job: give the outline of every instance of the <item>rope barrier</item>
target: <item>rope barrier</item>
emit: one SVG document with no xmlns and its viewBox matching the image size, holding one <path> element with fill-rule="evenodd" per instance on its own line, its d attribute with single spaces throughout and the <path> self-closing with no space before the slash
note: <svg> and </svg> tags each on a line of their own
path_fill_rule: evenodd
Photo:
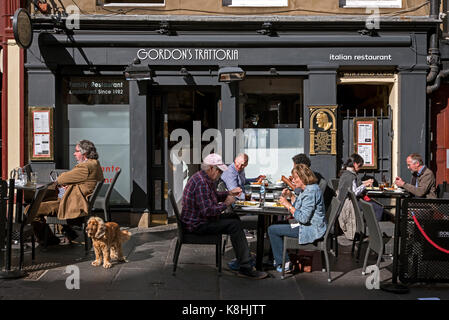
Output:
<svg viewBox="0 0 449 320">
<path fill-rule="evenodd" d="M 415 215 L 413 212 L 411 213 L 414 221 L 421 233 L 428 242 L 434 247 L 440 251 L 445 252 L 443 253 L 449 254 L 449 250 L 445 249 L 441 247 L 431 240 L 425 232 L 415 216 Z"/>
</svg>

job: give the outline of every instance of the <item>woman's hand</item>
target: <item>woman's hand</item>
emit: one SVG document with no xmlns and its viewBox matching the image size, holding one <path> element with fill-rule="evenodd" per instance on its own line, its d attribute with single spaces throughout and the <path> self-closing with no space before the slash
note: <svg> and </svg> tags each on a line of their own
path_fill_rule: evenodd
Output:
<svg viewBox="0 0 449 320">
<path fill-rule="evenodd" d="M 292 192 L 287 188 L 285 188 L 284 190 L 283 188 L 282 195 L 281 193 L 282 197 L 288 198 L 286 197 L 290 197 L 292 196 Z"/>
<path fill-rule="evenodd" d="M 371 187 L 373 184 L 374 180 L 373 179 L 370 179 L 363 181 L 363 184 L 367 187 Z"/>
</svg>

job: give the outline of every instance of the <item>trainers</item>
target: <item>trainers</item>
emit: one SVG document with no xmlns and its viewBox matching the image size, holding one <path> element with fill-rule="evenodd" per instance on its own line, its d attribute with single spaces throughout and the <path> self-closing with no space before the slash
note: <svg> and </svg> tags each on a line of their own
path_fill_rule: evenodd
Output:
<svg viewBox="0 0 449 320">
<path fill-rule="evenodd" d="M 288 273 L 292 271 L 292 263 L 289 261 L 288 260 L 285 264 L 284 271 L 286 273 Z M 281 264 L 277 266 L 276 269 L 277 272 L 282 273 L 282 266 Z"/>
<path fill-rule="evenodd" d="M 235 271 L 239 271 L 240 267 L 239 263 L 237 259 L 238 258 L 234 258 L 234 259 L 229 262 L 228 261 L 228 266 L 230 270 Z M 256 261 L 255 256 L 252 255 L 250 259 L 250 263 L 251 267 L 255 267 L 256 263 Z"/>
<path fill-rule="evenodd" d="M 267 277 L 269 275 L 265 272 L 258 271 L 254 268 L 243 268 L 243 267 L 239 269 L 238 276 L 243 277 L 245 277 L 253 279 L 263 279 Z"/>
</svg>

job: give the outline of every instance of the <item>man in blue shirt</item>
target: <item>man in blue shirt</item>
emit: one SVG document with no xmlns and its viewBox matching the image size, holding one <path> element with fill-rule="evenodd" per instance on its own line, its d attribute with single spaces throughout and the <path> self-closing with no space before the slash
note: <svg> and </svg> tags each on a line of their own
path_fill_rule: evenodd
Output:
<svg viewBox="0 0 449 320">
<path fill-rule="evenodd" d="M 232 164 L 228 166 L 228 170 L 224 171 L 220 179 L 225 183 L 227 190 L 232 190 L 235 188 L 240 187 L 242 190 L 242 194 L 237 198 L 241 200 L 245 200 L 244 188 L 245 184 L 249 184 L 251 182 L 255 182 L 264 178 L 264 175 L 260 175 L 256 178 L 250 179 L 246 179 L 244 170 L 248 163 L 248 155 L 242 153 L 237 156 Z"/>
</svg>

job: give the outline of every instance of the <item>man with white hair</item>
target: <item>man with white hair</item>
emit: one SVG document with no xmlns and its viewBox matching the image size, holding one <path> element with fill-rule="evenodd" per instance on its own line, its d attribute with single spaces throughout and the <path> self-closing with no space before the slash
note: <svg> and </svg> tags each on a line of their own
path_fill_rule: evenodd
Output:
<svg viewBox="0 0 449 320">
<path fill-rule="evenodd" d="M 238 272 L 238 276 L 248 277 L 254 279 L 261 279 L 267 277 L 266 273 L 257 271 L 251 267 L 249 247 L 239 219 L 221 216 L 225 209 L 235 202 L 235 197 L 241 194 L 242 189 L 238 187 L 229 191 L 221 192 L 216 191 L 215 184 L 221 176 L 222 172 L 227 170 L 227 166 L 223 164 L 221 156 L 217 154 L 210 154 L 204 159 L 200 170 L 189 179 L 183 193 L 181 219 L 184 228 L 189 232 L 201 234 L 228 234 L 230 235 L 235 254 L 239 262 L 240 268 Z"/>
<path fill-rule="evenodd" d="M 396 177 L 395 182 L 396 185 L 403 188 L 410 193 L 417 197 L 430 198 L 436 198 L 436 182 L 435 177 L 432 171 L 425 166 L 421 155 L 417 154 L 410 154 L 407 158 L 407 165 L 408 169 L 412 172 L 412 178 L 410 183 L 405 183 L 400 177 Z"/>
<path fill-rule="evenodd" d="M 245 200 L 244 185 L 251 182 L 255 182 L 266 177 L 264 175 L 260 175 L 256 178 L 252 179 L 247 179 L 245 175 L 245 171 L 244 170 L 248 164 L 249 159 L 247 154 L 242 153 L 236 156 L 234 161 L 222 175 L 221 179 L 225 184 L 227 189 L 231 190 L 239 186 L 242 189 L 242 193 L 238 197 L 239 200 Z"/>
</svg>

